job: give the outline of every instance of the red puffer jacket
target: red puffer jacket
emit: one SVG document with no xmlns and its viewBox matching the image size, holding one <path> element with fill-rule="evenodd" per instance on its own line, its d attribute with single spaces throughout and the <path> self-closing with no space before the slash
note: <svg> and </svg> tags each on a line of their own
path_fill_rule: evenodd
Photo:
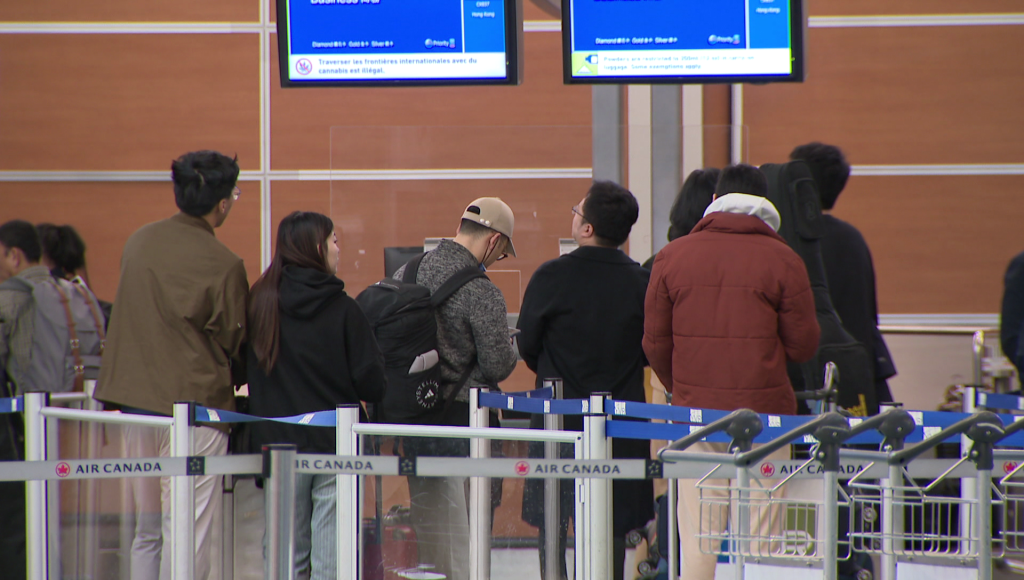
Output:
<svg viewBox="0 0 1024 580">
<path fill-rule="evenodd" d="M 645 303 L 645 327 L 643 346 L 651 366 L 665 386 L 671 385 L 674 405 L 725 410 L 749 408 L 761 413 L 795 414 L 796 402 L 786 367 L 787 359 L 798 362 L 809 360 L 817 350 L 820 330 L 815 316 L 815 305 L 806 269 L 800 257 L 761 219 L 752 215 L 717 212 L 702 218 L 691 234 L 678 239 L 661 250 L 655 260 Z"/>
</svg>

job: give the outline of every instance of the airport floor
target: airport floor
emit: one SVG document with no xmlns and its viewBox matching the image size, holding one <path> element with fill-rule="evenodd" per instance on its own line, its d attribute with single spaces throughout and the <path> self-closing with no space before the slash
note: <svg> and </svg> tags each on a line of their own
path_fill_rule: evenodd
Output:
<svg viewBox="0 0 1024 580">
<path fill-rule="evenodd" d="M 234 493 L 235 531 L 234 580 L 263 580 L 262 544 L 264 531 L 264 515 L 263 492 L 255 487 L 251 478 L 237 482 Z M 65 554 L 65 569 L 62 577 L 66 580 L 131 580 L 127 571 L 126 553 L 120 549 L 121 542 L 126 541 L 125 532 L 117 521 L 108 521 L 100 525 L 100 551 L 97 562 L 97 576 L 93 578 L 76 573 L 68 561 L 67 553 L 74 544 L 73 526 L 65 526 L 62 550 Z M 539 560 L 536 548 L 516 548 L 502 549 L 494 548 L 492 552 L 491 580 L 540 580 Z M 993 580 L 1016 580 L 1024 577 L 1005 567 L 1001 569 L 994 569 Z M 928 580 L 960 580 L 974 577 L 957 575 L 951 570 L 947 576 L 926 578 Z M 227 580 L 218 569 L 209 580 Z M 570 579 L 572 577 L 572 550 L 567 555 Z M 627 554 L 627 573 L 634 555 L 630 550 Z M 213 556 L 213 562 L 223 561 L 219 550 Z M 721 567 L 715 580 L 724 579 Z M 626 579 L 630 580 L 634 576 L 627 574 Z"/>
</svg>

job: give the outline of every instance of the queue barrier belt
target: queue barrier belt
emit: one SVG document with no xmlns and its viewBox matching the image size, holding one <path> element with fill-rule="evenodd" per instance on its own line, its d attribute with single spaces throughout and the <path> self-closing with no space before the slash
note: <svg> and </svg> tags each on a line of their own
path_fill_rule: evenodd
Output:
<svg viewBox="0 0 1024 580">
<path fill-rule="evenodd" d="M 553 479 L 700 479 L 715 469 L 726 478 L 735 473 L 728 456 L 723 454 L 720 462 L 709 460 L 698 462 L 663 463 L 657 460 L 631 459 L 581 460 L 574 459 L 429 457 L 410 458 L 394 456 L 342 456 L 326 454 L 296 454 L 295 472 L 326 475 L 385 476 L 530 478 Z M 263 473 L 262 455 L 247 455 L 137 458 L 11 462 L 0 462 L 0 481 L 111 479 L 131 477 L 163 477 L 217 475 L 255 475 Z M 821 479 L 822 469 L 820 463 L 801 460 L 766 460 L 752 466 L 754 473 L 769 474 L 775 478 L 792 476 L 799 479 Z M 860 472 L 871 478 L 885 477 L 888 467 L 883 463 L 842 459 L 839 468 L 840 479 L 848 479 Z M 917 459 L 907 467 L 909 475 L 916 478 L 935 477 L 952 467 L 955 460 Z M 972 464 L 964 463 L 950 473 L 949 477 L 969 477 L 977 473 Z"/>
<path fill-rule="evenodd" d="M 22 412 L 24 409 L 23 397 L 14 397 L 12 398 L 0 398 L 0 414 L 5 414 Z"/>
</svg>

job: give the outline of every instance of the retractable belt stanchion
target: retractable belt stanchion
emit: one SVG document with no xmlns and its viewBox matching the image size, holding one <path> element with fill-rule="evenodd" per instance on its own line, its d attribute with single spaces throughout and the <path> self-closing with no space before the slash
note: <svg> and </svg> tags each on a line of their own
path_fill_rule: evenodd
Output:
<svg viewBox="0 0 1024 580">
<path fill-rule="evenodd" d="M 358 529 L 361 518 L 361 507 L 358 501 L 358 475 L 335 475 L 337 490 L 337 580 L 359 580 L 361 564 Z M 359 422 L 359 405 L 338 405 L 336 410 L 337 424 L 336 433 L 337 455 L 354 456 L 359 455 L 358 437 L 353 430 L 353 426 Z"/>
<path fill-rule="evenodd" d="M 82 529 L 82 549 L 80 564 L 84 572 L 84 578 L 97 578 L 97 555 L 99 551 L 99 540 L 97 532 L 98 515 L 99 503 L 99 487 L 96 480 L 89 479 L 82 482 L 82 491 L 84 498 L 80 505 L 79 515 L 86 514 L 91 520 L 83 526 L 79 524 Z M 100 446 L 102 425 L 91 421 L 84 424 L 86 444 L 86 458 L 93 459 L 100 457 Z M 103 411 L 102 403 L 95 400 L 93 396 L 96 386 L 96 380 L 86 380 L 85 385 L 85 390 L 88 397 L 83 403 L 83 409 L 89 411 Z"/>
<path fill-rule="evenodd" d="M 194 576 L 195 544 L 194 534 L 195 518 L 195 491 L 194 482 L 190 477 L 171 477 L 171 537 L 172 579 L 177 580 L 192 580 Z M 176 402 L 173 407 L 173 421 L 170 440 L 170 456 L 175 457 L 188 457 L 194 454 L 194 446 L 195 404 L 191 402 Z"/>
<path fill-rule="evenodd" d="M 28 580 L 48 580 L 50 576 L 48 571 L 46 515 L 47 501 L 47 482 L 43 480 L 26 481 L 26 531 Z M 41 413 L 42 408 L 48 406 L 49 394 L 44 392 L 28 392 L 24 396 L 25 450 L 25 461 L 46 461 L 46 426 L 47 420 Z"/>
<path fill-rule="evenodd" d="M 490 479 L 485 477 L 471 477 L 469 481 L 470 491 L 469 521 L 470 545 L 470 580 L 488 580 L 490 576 L 491 518 Z M 489 428 L 489 409 L 480 405 L 481 387 L 471 387 L 470 392 L 470 406 L 469 427 L 482 428 Z M 485 459 L 490 456 L 490 439 L 472 438 L 470 442 L 470 458 Z"/>
<path fill-rule="evenodd" d="M 561 572 L 564 556 L 560 549 L 561 524 L 560 507 L 560 480 L 553 478 L 545 478 L 544 483 L 544 548 L 545 553 L 544 568 L 542 576 L 543 580 L 561 580 Z M 543 379 L 542 387 L 552 387 L 553 399 L 560 400 L 563 396 L 563 384 L 561 379 L 557 378 Z M 555 414 L 545 414 L 544 419 L 544 428 L 549 431 L 562 430 L 563 426 L 563 419 L 561 415 Z M 556 442 L 544 442 L 544 459 L 560 459 L 560 444 Z"/>
<path fill-rule="evenodd" d="M 292 444 L 273 444 L 263 446 L 263 476 L 266 482 L 267 505 L 266 522 L 267 546 L 267 557 L 266 570 L 267 580 L 293 580 L 295 576 L 294 560 L 295 492 L 295 466 L 296 446 Z"/>
<path fill-rule="evenodd" d="M 586 547 L 589 557 L 588 567 L 584 576 L 576 576 L 586 580 L 612 580 L 612 549 L 611 485 L 608 479 L 588 479 L 584 485 L 590 489 L 584 500 L 588 512 L 586 532 Z M 596 393 L 589 396 L 589 412 L 584 417 L 585 459 L 602 460 L 610 458 L 609 445 L 606 435 L 606 416 L 604 412 L 604 401 L 609 393 Z"/>
</svg>

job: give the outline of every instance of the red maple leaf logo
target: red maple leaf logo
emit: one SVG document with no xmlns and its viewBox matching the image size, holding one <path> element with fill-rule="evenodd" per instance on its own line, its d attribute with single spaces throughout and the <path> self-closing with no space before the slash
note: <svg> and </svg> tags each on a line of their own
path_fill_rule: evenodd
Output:
<svg viewBox="0 0 1024 580">
<path fill-rule="evenodd" d="M 64 478 L 71 474 L 71 468 L 69 464 L 65 462 L 61 462 L 56 466 L 55 471 L 58 477 Z"/>
<path fill-rule="evenodd" d="M 1018 467 L 1018 463 L 1013 461 L 1008 461 L 1003 463 L 1003 470 L 1006 475 L 1014 471 Z"/>
<path fill-rule="evenodd" d="M 765 462 L 760 467 L 760 472 L 762 476 L 767 477 L 771 477 L 775 472 L 775 468 L 773 464 L 769 462 Z"/>
<path fill-rule="evenodd" d="M 530 468 L 529 463 L 525 461 L 519 461 L 515 466 L 515 470 L 518 476 L 525 476 L 529 474 Z"/>
</svg>

